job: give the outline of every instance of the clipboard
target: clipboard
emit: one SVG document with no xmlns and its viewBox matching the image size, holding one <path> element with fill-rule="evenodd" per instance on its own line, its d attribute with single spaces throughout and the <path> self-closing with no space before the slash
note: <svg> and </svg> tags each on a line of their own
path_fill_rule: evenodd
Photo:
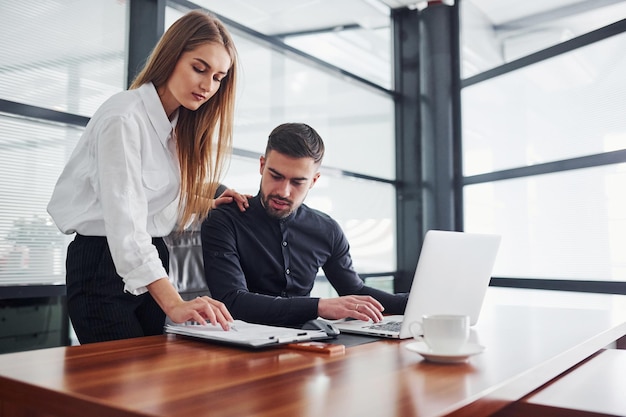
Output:
<svg viewBox="0 0 626 417">
<path fill-rule="evenodd" d="M 235 319 L 229 331 L 224 331 L 219 325 L 215 326 L 211 324 L 203 325 L 187 323 L 183 324 L 166 324 L 164 328 L 166 333 L 174 334 L 196 338 L 209 341 L 250 348 L 260 348 L 283 345 L 302 342 L 328 339 L 330 338 L 324 330 L 307 330 L 257 324 L 250 323 Z"/>
</svg>

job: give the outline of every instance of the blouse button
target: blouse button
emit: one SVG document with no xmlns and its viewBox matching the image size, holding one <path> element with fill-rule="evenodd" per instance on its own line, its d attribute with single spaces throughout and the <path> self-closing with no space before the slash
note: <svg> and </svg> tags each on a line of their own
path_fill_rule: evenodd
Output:
<svg viewBox="0 0 626 417">
<path fill-rule="evenodd" d="M 287 246 L 287 242 L 285 241 L 283 241 L 282 244 L 283 247 L 286 247 Z"/>
<path fill-rule="evenodd" d="M 286 269 L 285 273 L 288 275 L 290 274 L 290 269 L 288 269 L 290 268 Z"/>
</svg>

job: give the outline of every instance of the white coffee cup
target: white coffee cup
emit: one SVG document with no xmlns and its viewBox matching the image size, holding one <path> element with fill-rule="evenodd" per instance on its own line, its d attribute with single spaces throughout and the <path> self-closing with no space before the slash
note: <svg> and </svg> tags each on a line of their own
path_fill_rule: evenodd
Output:
<svg viewBox="0 0 626 417">
<path fill-rule="evenodd" d="M 468 341 L 470 332 L 470 323 L 469 316 L 465 315 L 445 314 L 435 314 L 431 315 L 424 315 L 420 324 L 421 332 L 417 333 L 413 331 L 418 326 L 411 326 L 413 336 L 417 339 L 423 339 L 429 347 L 431 351 L 444 354 L 453 354 L 461 351 Z"/>
</svg>

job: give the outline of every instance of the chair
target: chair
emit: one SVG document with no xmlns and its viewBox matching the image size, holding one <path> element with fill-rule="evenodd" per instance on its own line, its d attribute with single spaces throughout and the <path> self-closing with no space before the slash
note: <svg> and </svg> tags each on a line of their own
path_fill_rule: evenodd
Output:
<svg viewBox="0 0 626 417">
<path fill-rule="evenodd" d="M 183 232 L 173 232 L 164 239 L 169 249 L 170 254 L 169 269 L 169 274 L 170 280 L 181 296 L 185 300 L 190 300 L 198 296 L 206 295 L 210 296 L 210 292 L 207 286 L 204 274 L 203 259 L 200 230 L 192 230 Z"/>
<path fill-rule="evenodd" d="M 170 252 L 169 271 L 170 280 L 181 296 L 185 300 L 191 300 L 198 296 L 210 296 L 210 292 L 207 286 L 204 274 L 202 246 L 201 243 L 201 222 L 190 229 L 183 232 L 174 231 L 164 238 Z M 216 192 L 216 197 L 222 194 L 228 188 L 221 183 Z"/>
</svg>

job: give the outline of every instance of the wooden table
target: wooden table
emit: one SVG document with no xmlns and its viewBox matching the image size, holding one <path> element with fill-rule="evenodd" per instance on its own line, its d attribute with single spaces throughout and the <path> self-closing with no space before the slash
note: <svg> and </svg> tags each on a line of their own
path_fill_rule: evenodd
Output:
<svg viewBox="0 0 626 417">
<path fill-rule="evenodd" d="M 347 348 L 345 354 L 336 356 L 277 348 L 260 351 L 248 351 L 170 335 L 0 355 L 0 417 L 51 416 L 273 416 L 390 416 L 487 415 L 521 398 L 626 334 L 626 297 L 515 289 L 489 288 L 480 321 L 472 331 L 473 340 L 484 345 L 487 349 L 464 364 L 445 365 L 426 362 L 421 356 L 406 349 L 411 341 L 380 341 Z"/>
<path fill-rule="evenodd" d="M 522 417 L 539 415 L 554 417 L 570 417 L 589 416 L 598 417 L 603 416 L 610 417 L 626 415 L 626 392 L 624 378 L 626 374 L 626 350 L 612 349 L 607 349 L 599 352 L 583 363 L 548 385 L 518 401 L 506 407 L 497 414 L 498 417 Z"/>
</svg>

